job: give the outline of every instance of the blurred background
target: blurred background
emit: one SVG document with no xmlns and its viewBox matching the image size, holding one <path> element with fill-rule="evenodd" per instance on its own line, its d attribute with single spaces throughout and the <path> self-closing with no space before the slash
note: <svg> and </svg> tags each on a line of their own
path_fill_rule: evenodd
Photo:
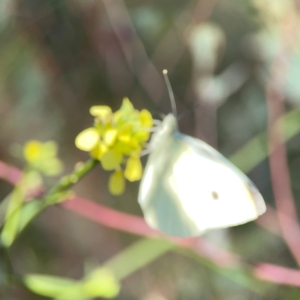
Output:
<svg viewBox="0 0 300 300">
<path fill-rule="evenodd" d="M 300 146 L 299 131 L 300 77 L 299 2 L 289 0 L 189 0 L 185 1 L 167 0 L 161 1 L 107 0 L 1 0 L 0 5 L 0 115 L 1 123 L 0 160 L 22 169 L 23 163 L 14 156 L 16 145 L 23 145 L 27 140 L 56 141 L 59 146 L 59 156 L 64 164 L 64 174 L 70 173 L 78 161 L 87 161 L 88 155 L 75 147 L 74 140 L 78 133 L 94 123 L 88 109 L 93 105 L 110 105 L 114 111 L 120 107 L 123 97 L 128 97 L 137 109 L 147 108 L 157 120 L 171 111 L 168 93 L 161 72 L 167 68 L 177 103 L 180 130 L 184 133 L 203 139 L 237 164 L 257 185 L 269 206 L 274 207 L 279 203 L 284 211 L 284 195 L 275 202 L 274 182 L 287 182 L 295 201 L 289 212 L 296 214 L 299 209 L 300 185 Z M 54 205 L 32 222 L 12 247 L 11 255 L 17 274 L 40 273 L 77 278 L 81 277 L 86 264 L 101 264 L 139 240 L 138 236 L 107 228 Z M 237 280 L 224 270 L 216 268 L 198 258 L 182 254 L 180 249 L 173 249 L 144 266 L 123 280 L 118 299 L 160 300 L 237 299 L 300 299 L 299 288 L 266 283 L 262 289 Z M 281 231 L 271 232 L 257 223 L 253 222 L 242 226 L 213 232 L 203 237 L 216 246 L 238 254 L 251 265 L 261 261 L 297 269 L 297 261 Z M 109 173 L 101 170 L 100 165 L 74 187 L 78 195 L 119 211 L 142 217 L 137 201 L 138 183 L 127 184 L 126 194 L 118 197 L 110 196 L 107 187 Z M 286 156 L 281 157 L 286 164 L 272 170 L 272 161 L 260 153 L 271 143 L 267 132 L 278 117 L 291 117 L 285 145 Z M 6 289 L 0 299 L 45 299 L 20 286 Z M 1 200 L 13 189 L 8 183 L 0 181 Z M 278 224 L 269 223 L 269 228 L 276 230 Z M 59 178 L 45 181 L 50 186 Z"/>
</svg>

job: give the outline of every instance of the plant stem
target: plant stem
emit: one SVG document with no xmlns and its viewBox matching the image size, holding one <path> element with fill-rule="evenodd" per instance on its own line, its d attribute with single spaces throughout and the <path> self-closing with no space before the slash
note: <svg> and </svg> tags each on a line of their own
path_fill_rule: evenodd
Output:
<svg viewBox="0 0 300 300">
<path fill-rule="evenodd" d="M 8 251 L 8 249 L 2 246 L 1 245 L 1 249 L 3 260 L 5 267 L 5 271 L 7 283 L 10 284 L 13 282 L 13 276 L 14 272 L 13 267 Z"/>
<path fill-rule="evenodd" d="M 54 186 L 49 190 L 46 196 L 46 197 L 58 193 L 62 192 L 67 190 L 75 184 L 81 179 L 91 170 L 98 164 L 98 160 L 90 159 L 78 168 L 77 169 L 76 167 L 74 172 L 64 177 Z"/>
<path fill-rule="evenodd" d="M 64 177 L 46 193 L 44 197 L 34 199 L 28 202 L 22 207 L 21 214 L 18 218 L 18 231 L 14 233 L 10 246 L 23 229 L 39 214 L 43 211 L 49 206 L 53 205 L 59 202 L 63 199 L 66 199 L 68 190 L 81 179 L 91 170 L 98 164 L 98 161 L 91 159 L 79 167 L 74 169 L 76 170 L 68 175 Z M 16 209 L 11 215 L 13 218 L 18 211 L 18 210 Z M 6 267 L 9 267 L 8 263 Z"/>
</svg>

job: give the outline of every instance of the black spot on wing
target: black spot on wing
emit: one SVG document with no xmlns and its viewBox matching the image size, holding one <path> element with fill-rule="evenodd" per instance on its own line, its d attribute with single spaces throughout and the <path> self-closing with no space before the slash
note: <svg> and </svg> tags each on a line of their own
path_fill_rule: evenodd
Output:
<svg viewBox="0 0 300 300">
<path fill-rule="evenodd" d="M 211 195 L 214 200 L 218 200 L 219 199 L 219 195 L 216 191 L 212 191 L 211 194 Z"/>
</svg>

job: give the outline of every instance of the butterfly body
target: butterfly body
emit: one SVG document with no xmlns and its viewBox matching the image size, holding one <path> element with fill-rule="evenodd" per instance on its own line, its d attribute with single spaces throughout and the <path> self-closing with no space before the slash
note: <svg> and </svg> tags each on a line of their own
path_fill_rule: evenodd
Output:
<svg viewBox="0 0 300 300">
<path fill-rule="evenodd" d="M 172 115 L 167 115 L 157 131 L 153 135 L 151 141 L 152 152 L 149 156 L 140 187 L 139 200 L 147 222 L 152 227 L 158 229 L 170 235 L 185 237 L 199 235 L 210 229 L 226 227 L 242 224 L 255 219 L 265 211 L 265 203 L 257 189 L 247 177 L 218 152 L 207 144 L 200 140 L 180 133 L 177 129 L 176 118 Z"/>
</svg>

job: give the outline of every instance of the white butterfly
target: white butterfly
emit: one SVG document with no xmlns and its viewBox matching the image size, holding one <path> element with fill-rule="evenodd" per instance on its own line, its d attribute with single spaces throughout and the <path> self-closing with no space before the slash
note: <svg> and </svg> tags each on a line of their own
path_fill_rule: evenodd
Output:
<svg viewBox="0 0 300 300">
<path fill-rule="evenodd" d="M 180 133 L 177 128 L 175 116 L 171 114 L 166 116 L 156 132 L 152 135 L 151 144 L 152 151 L 149 156 L 140 187 L 138 200 L 141 206 L 148 224 L 152 227 L 160 230 L 170 235 L 185 237 L 199 235 L 210 229 L 239 225 L 255 219 L 266 211 L 266 207 L 263 198 L 252 182 L 239 170 L 218 152 L 207 144 L 200 140 Z"/>
</svg>

